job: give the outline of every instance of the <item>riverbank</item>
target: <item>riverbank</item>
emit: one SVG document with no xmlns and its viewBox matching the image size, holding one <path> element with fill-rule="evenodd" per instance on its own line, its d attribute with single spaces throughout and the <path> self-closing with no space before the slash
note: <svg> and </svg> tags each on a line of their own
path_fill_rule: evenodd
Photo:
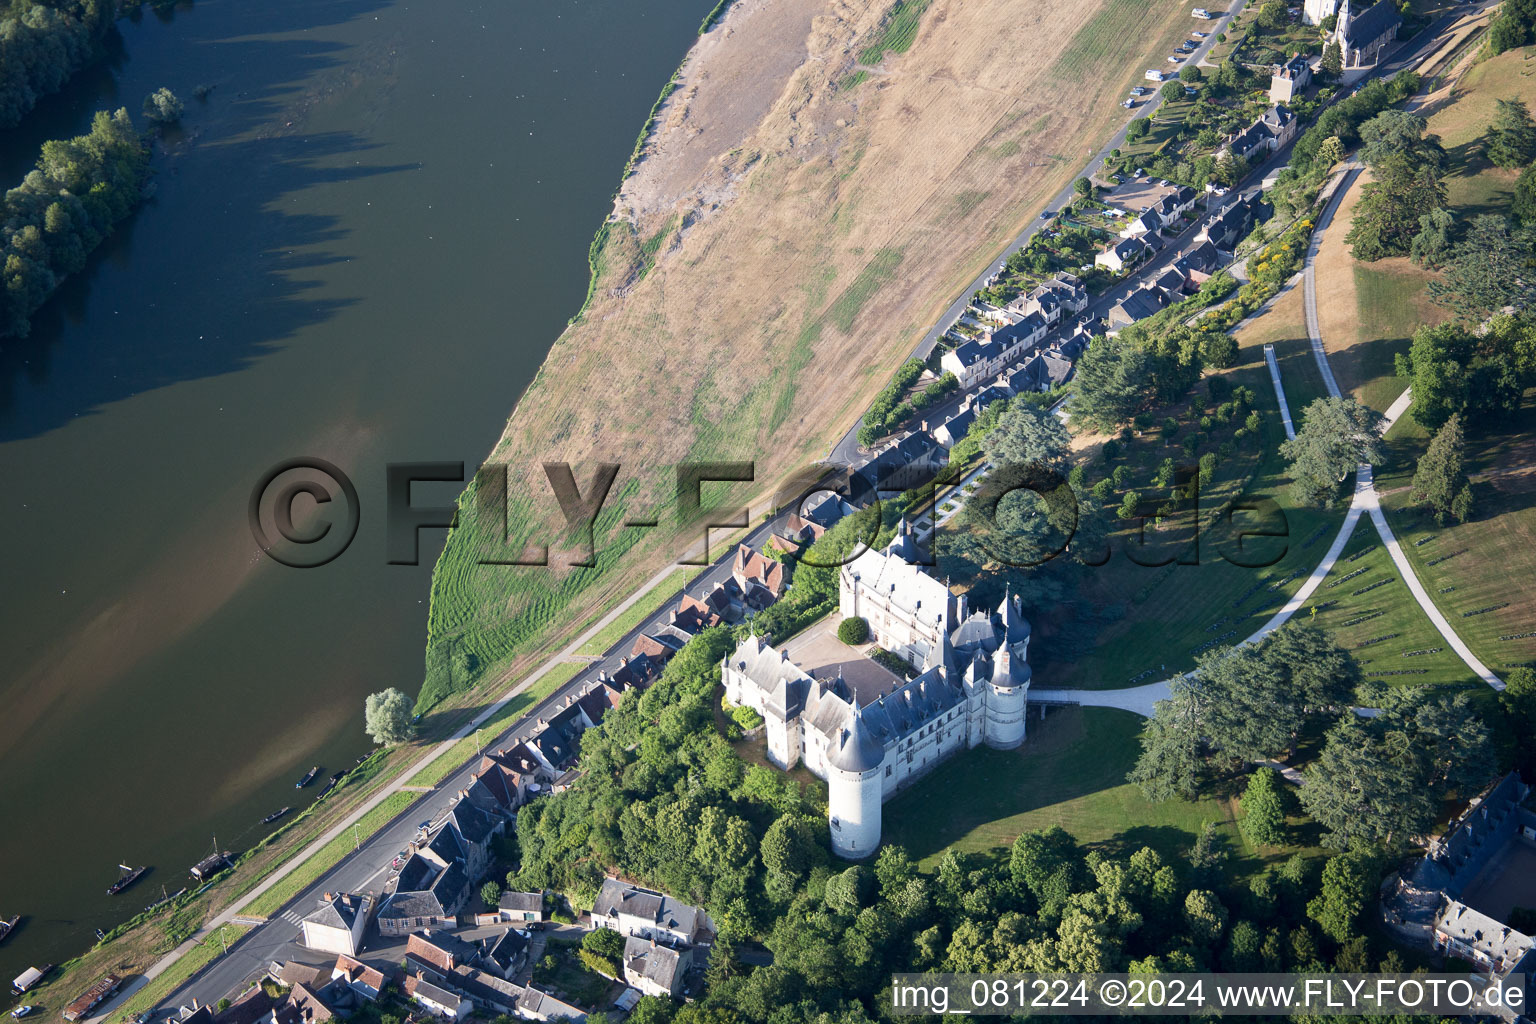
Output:
<svg viewBox="0 0 1536 1024">
<path fill-rule="evenodd" d="M 606 597 L 658 572 L 698 530 L 679 523 L 675 468 L 682 461 L 752 462 L 751 483 L 705 485 L 704 506 L 766 504 L 781 479 L 819 460 L 947 304 L 1029 220 L 1124 117 L 1118 100 L 1149 60 L 1189 31 L 1188 10 L 1163 0 L 1135 10 L 1113 3 L 1045 3 L 1021 18 L 998 2 L 856 5 L 834 0 L 742 1 L 696 43 L 657 113 L 656 126 L 593 248 L 590 298 L 583 315 L 564 331 L 513 412 L 490 458 L 509 467 L 508 541 L 466 501 L 434 575 L 428 664 L 474 664 L 479 673 L 429 672 L 419 708 L 439 707 L 506 667 L 513 672 L 593 616 Z M 597 568 L 576 568 L 548 525 L 564 521 L 539 467 L 545 461 L 569 461 L 585 482 L 592 462 L 620 462 L 624 467 L 597 525 Z M 554 546 L 548 569 L 482 564 L 530 544 Z"/>
</svg>

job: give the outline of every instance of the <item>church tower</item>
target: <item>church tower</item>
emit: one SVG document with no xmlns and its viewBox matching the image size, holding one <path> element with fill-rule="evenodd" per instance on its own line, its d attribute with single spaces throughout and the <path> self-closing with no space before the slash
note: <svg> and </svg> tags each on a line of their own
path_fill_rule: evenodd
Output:
<svg viewBox="0 0 1536 1024">
<path fill-rule="evenodd" d="M 855 698 L 852 717 L 847 727 L 840 731 L 827 757 L 827 775 L 831 842 L 834 852 L 845 859 L 858 860 L 872 856 L 880 842 L 884 747 L 865 720 Z"/>
<path fill-rule="evenodd" d="M 1026 735 L 1027 702 L 1031 673 L 1026 657 L 1030 628 L 1016 597 L 1007 592 L 999 613 L 1003 626 L 1001 642 L 993 657 L 993 669 L 986 696 L 985 743 L 999 749 L 1013 749 L 1022 744 Z"/>
</svg>

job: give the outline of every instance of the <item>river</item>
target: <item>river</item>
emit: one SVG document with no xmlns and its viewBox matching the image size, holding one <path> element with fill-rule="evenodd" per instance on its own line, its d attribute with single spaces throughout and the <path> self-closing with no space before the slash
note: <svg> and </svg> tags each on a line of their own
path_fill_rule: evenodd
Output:
<svg viewBox="0 0 1536 1024">
<path fill-rule="evenodd" d="M 421 680 L 429 574 L 443 531 L 424 531 L 418 567 L 387 565 L 383 508 L 387 462 L 463 460 L 471 473 L 587 288 L 586 250 L 651 103 L 686 51 L 711 0 L 568 0 L 414 3 L 373 0 L 202 0 L 121 23 L 110 55 L 0 139 L 0 183 L 19 182 L 43 139 L 84 132 L 95 109 L 126 105 L 138 120 L 141 98 L 163 84 L 187 101 L 186 116 L 155 157 L 155 194 L 37 316 L 31 338 L 0 343 L 0 513 L 5 567 L 0 597 L 0 915 L 25 914 L 25 923 L 0 949 L 0 978 L 79 953 L 106 929 L 189 880 L 187 870 L 213 843 L 237 851 L 261 836 L 263 814 L 314 798 L 292 784 L 314 763 L 324 778 L 369 749 L 360 714 L 365 693 L 393 685 L 414 694 Z M 357 482 L 362 525 L 350 549 L 321 569 L 292 569 L 259 556 L 245 517 L 251 486 L 274 463 L 305 454 L 330 460 Z M 105 896 L 119 861 L 154 869 L 124 896 Z M 416 485 L 417 504 L 448 504 L 458 485 Z"/>
</svg>

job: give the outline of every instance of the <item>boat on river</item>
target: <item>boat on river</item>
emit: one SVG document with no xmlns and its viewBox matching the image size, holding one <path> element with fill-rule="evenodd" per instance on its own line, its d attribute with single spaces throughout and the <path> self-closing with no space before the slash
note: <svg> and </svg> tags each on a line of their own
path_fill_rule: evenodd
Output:
<svg viewBox="0 0 1536 1024">
<path fill-rule="evenodd" d="M 7 920 L 0 921 L 0 942 L 2 942 L 14 929 L 20 920 L 20 915 L 15 915 Z"/>
<path fill-rule="evenodd" d="M 286 806 L 266 816 L 262 820 L 262 824 L 269 824 L 274 822 L 288 814 L 291 808 Z"/>
<path fill-rule="evenodd" d="M 20 996 L 43 980 L 55 966 L 50 963 L 40 968 L 29 968 L 14 979 L 11 988 L 12 995 Z"/>
<path fill-rule="evenodd" d="M 332 775 L 328 780 L 326 784 L 318 794 L 317 799 L 324 796 L 334 789 L 339 782 L 344 776 L 345 773 L 339 772 Z"/>
<path fill-rule="evenodd" d="M 321 766 L 315 765 L 295 784 L 295 788 L 303 788 L 309 784 L 317 775 Z"/>
<path fill-rule="evenodd" d="M 107 895 L 117 895 L 128 888 L 147 872 L 149 866 L 141 866 L 137 868 L 133 868 L 125 864 L 118 864 L 123 874 L 107 888 Z"/>
</svg>

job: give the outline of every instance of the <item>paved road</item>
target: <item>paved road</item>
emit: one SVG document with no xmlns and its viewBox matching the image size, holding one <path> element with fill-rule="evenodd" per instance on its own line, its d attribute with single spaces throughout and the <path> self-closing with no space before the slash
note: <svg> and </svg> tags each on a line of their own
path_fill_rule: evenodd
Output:
<svg viewBox="0 0 1536 1024">
<path fill-rule="evenodd" d="M 479 758 L 475 755 L 373 836 L 360 836 L 361 846 L 279 910 L 269 921 L 252 928 L 222 957 L 169 997 L 161 1006 L 188 1005 L 194 998 L 208 1004 L 237 991 L 274 961 L 297 956 L 311 962 L 316 955 L 298 945 L 299 921 L 323 893 L 337 891 L 380 892 L 393 857 L 415 837 L 418 822 L 439 817 L 451 803 L 454 794 L 468 785 Z M 671 593 L 662 609 L 631 630 L 598 661 L 591 663 L 501 734 L 485 736 L 485 749 L 504 747 L 527 736 L 569 696 L 585 690 L 601 671 L 615 671 L 639 634 L 664 626 L 682 591 Z M 477 719 L 484 721 L 533 682 L 552 671 L 578 670 L 570 656 L 593 634 L 644 594 L 651 601 L 655 596 L 641 591 L 528 677 Z M 697 597 L 730 575 L 735 545 L 730 545 L 684 588 Z M 784 517 L 780 515 L 754 528 L 743 541 L 759 549 Z M 188 941 L 197 942 L 238 918 L 237 904 Z M 141 987 L 144 979 L 138 979 L 91 1021 L 98 1022 L 110 1017 L 114 1006 Z M 316 849 L 354 826 L 350 820 L 318 839 Z M 472 722 L 444 744 L 449 745 L 474 731 Z M 388 788 L 354 818 L 398 789 L 398 785 Z M 662 580 L 673 571 L 671 566 L 655 577 Z M 265 891 L 265 883 L 241 903 Z"/>
<path fill-rule="evenodd" d="M 988 279 L 997 274 L 1012 255 L 1025 247 L 1047 223 L 1043 218 L 1030 223 L 1002 252 L 949 306 L 913 349 L 910 358 L 927 358 L 943 334 L 968 306 L 974 293 L 987 285 Z M 1155 90 L 1150 98 L 1131 112 L 1124 123 L 1075 177 L 1092 177 L 1101 171 L 1111 151 L 1123 147 L 1130 122 L 1141 117 L 1150 117 L 1162 104 L 1162 97 Z M 1187 63 L 1199 63 L 1216 43 L 1216 37 L 1246 6 L 1249 0 L 1234 0 L 1226 13 L 1212 21 L 1191 20 L 1190 31 L 1205 31 L 1210 34 L 1189 56 Z M 861 452 L 856 436 L 861 422 L 855 422 L 848 432 L 833 448 L 827 460 L 833 464 L 846 466 L 858 462 Z M 1058 210 L 1075 198 L 1070 182 L 1045 204 L 1045 210 Z M 1116 299 L 1104 306 L 1107 311 Z"/>
</svg>

